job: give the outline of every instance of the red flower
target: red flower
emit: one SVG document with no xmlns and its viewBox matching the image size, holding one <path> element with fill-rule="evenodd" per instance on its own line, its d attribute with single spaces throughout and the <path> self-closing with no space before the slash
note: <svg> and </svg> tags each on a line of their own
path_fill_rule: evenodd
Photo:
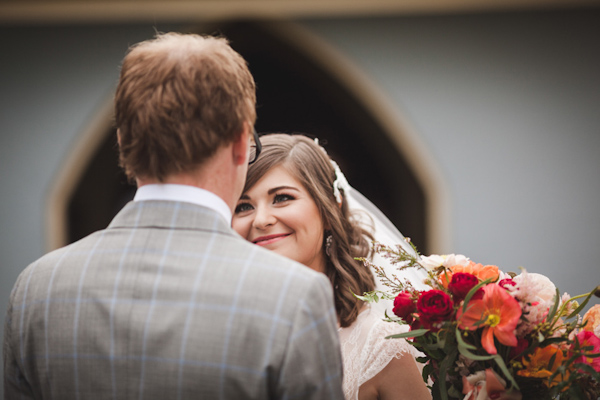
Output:
<svg viewBox="0 0 600 400">
<path fill-rule="evenodd" d="M 529 342 L 527 339 L 523 338 L 518 338 L 517 341 L 517 345 L 514 347 L 510 347 L 509 359 L 514 359 L 522 353 L 529 346 Z"/>
<path fill-rule="evenodd" d="M 479 283 L 479 279 L 475 275 L 468 273 L 458 272 L 453 274 L 452 278 L 448 286 L 448 288 L 455 297 L 455 301 L 459 301 L 464 299 L 470 290 Z"/>
<path fill-rule="evenodd" d="M 411 293 L 405 291 L 398 294 L 394 300 L 394 306 L 393 311 L 395 315 L 409 322 L 408 320 L 411 313 L 415 312 L 415 305 Z"/>
<path fill-rule="evenodd" d="M 449 295 L 440 290 L 431 290 L 422 293 L 417 302 L 417 306 L 420 316 L 420 322 L 425 328 L 437 330 L 440 328 L 441 322 L 449 319 L 453 311 L 453 302 Z"/>
</svg>

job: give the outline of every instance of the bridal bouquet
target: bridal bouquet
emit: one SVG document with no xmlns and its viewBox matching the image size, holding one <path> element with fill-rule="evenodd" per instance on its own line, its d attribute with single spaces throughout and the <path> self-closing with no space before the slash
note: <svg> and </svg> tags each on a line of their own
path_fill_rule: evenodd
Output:
<svg viewBox="0 0 600 400">
<path fill-rule="evenodd" d="M 365 301 L 394 300 L 393 315 L 385 314 L 386 321 L 409 325 L 409 331 L 388 338 L 404 338 L 425 355 L 417 360 L 424 363 L 423 378 L 431 384 L 433 399 L 554 399 L 598 399 L 600 395 L 600 305 L 593 306 L 582 319 L 579 315 L 593 295 L 600 296 L 600 286 L 589 293 L 573 297 L 565 293 L 561 296 L 553 283 L 543 275 L 523 271 L 519 274 L 501 272 L 497 266 L 478 264 L 461 255 L 434 255 L 419 258 L 399 246 L 391 247 L 375 243 L 374 251 L 388 260 L 400 271 L 409 268 L 417 268 L 426 272 L 425 284 L 431 289 L 423 291 L 416 290 L 407 282 L 364 259 L 360 259 L 376 272 L 388 290 L 370 292 L 358 297 Z"/>
</svg>

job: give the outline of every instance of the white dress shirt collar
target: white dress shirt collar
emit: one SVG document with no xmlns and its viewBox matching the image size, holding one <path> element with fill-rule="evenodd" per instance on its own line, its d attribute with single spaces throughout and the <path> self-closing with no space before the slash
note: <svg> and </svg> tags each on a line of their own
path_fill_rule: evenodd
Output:
<svg viewBox="0 0 600 400">
<path fill-rule="evenodd" d="M 186 202 L 195 204 L 212 209 L 222 215 L 230 226 L 231 224 L 232 214 L 230 209 L 225 202 L 220 197 L 209 191 L 189 185 L 169 184 L 147 184 L 138 188 L 134 197 L 134 201 L 156 200 L 177 201 Z"/>
</svg>

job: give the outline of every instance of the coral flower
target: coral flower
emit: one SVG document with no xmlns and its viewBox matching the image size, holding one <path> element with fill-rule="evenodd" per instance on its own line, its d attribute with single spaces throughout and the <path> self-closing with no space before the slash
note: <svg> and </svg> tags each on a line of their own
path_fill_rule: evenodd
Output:
<svg viewBox="0 0 600 400">
<path fill-rule="evenodd" d="M 533 354 L 528 359 L 524 358 L 522 362 L 526 369 L 518 370 L 517 374 L 521 376 L 535 378 L 542 378 L 547 379 L 556 371 L 558 367 L 562 365 L 564 360 L 564 356 L 562 350 L 558 347 L 554 345 L 550 345 L 542 348 L 536 348 Z M 553 380 L 547 386 L 554 386 L 563 380 L 563 378 L 560 374 L 557 374 Z M 554 360 L 551 366 L 550 363 L 554 356 Z M 563 377 L 566 379 L 568 378 L 568 371 L 567 376 Z"/>
<path fill-rule="evenodd" d="M 496 284 L 488 284 L 482 288 L 484 292 L 483 298 L 470 301 L 465 312 L 463 314 L 463 307 L 459 308 L 457 316 L 459 323 L 459 328 L 464 329 L 475 330 L 483 327 L 482 340 L 482 347 L 490 354 L 498 354 L 494 342 L 494 336 L 501 343 L 512 347 L 517 346 L 517 338 L 515 334 L 515 330 L 521 316 L 522 312 L 518 302 L 504 289 Z"/>
<path fill-rule="evenodd" d="M 466 265 L 455 265 L 448 268 L 445 272 L 440 274 L 438 279 L 445 289 L 448 287 L 449 283 L 452 279 L 453 274 L 460 272 L 475 275 L 480 281 L 486 280 L 491 278 L 493 282 L 499 279 L 499 270 L 497 266 L 491 265 L 484 265 L 475 263 L 471 261 Z"/>
</svg>

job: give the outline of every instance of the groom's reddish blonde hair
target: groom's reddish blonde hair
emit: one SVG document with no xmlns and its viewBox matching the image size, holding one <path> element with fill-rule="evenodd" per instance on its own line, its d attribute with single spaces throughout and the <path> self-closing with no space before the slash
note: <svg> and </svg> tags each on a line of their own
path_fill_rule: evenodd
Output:
<svg viewBox="0 0 600 400">
<path fill-rule="evenodd" d="M 115 97 L 115 114 L 120 144 L 120 163 L 129 178 L 152 178 L 162 181 L 171 174 L 189 171 L 196 168 L 213 155 L 220 146 L 229 143 L 238 137 L 244 129 L 244 122 L 253 125 L 256 119 L 255 105 L 256 101 L 254 80 L 244 59 L 230 47 L 226 39 L 192 34 L 167 33 L 158 35 L 155 39 L 145 41 L 131 47 L 122 64 L 120 78 Z"/>
</svg>

